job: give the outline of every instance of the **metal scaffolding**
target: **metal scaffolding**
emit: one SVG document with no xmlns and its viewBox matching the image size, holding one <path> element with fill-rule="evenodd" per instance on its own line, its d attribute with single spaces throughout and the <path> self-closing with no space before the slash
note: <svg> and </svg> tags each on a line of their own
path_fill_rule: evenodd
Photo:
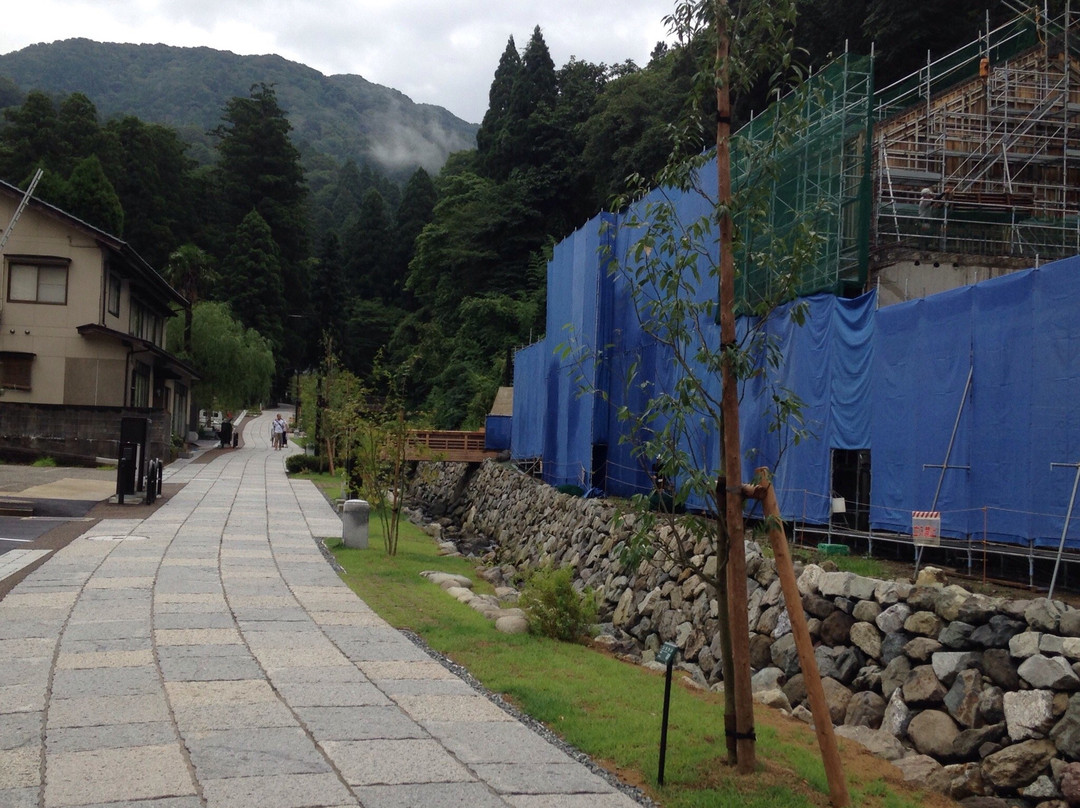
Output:
<svg viewBox="0 0 1080 808">
<path fill-rule="evenodd" d="M 873 248 L 906 247 L 937 252 L 1047 260 L 1080 253 L 1080 40 L 1077 17 L 1067 10 L 1056 20 L 1031 12 L 987 33 L 971 44 L 927 65 L 915 74 L 880 91 L 875 98 Z"/>
</svg>

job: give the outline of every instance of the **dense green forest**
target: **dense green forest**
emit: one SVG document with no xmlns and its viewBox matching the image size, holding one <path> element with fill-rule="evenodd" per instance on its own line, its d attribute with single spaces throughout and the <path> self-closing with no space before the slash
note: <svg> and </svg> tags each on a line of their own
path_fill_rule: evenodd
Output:
<svg viewBox="0 0 1080 808">
<path fill-rule="evenodd" d="M 538 26 L 520 50 L 512 36 L 493 71 L 488 110 L 476 134 L 476 148 L 455 152 L 435 174 L 421 168 L 402 179 L 368 161 L 347 160 L 300 145 L 270 74 L 226 102 L 205 134 L 211 159 L 194 159 L 191 143 L 178 130 L 129 115 L 101 116 L 92 93 L 21 92 L 13 83 L 0 86 L 0 178 L 25 186 L 37 166 L 46 170 L 36 195 L 124 239 L 191 299 L 227 302 L 240 322 L 264 335 L 274 352 L 279 394 L 294 374 L 318 368 L 329 346 L 348 370 L 370 379 L 377 362 L 402 383 L 410 406 L 438 428 L 480 426 L 499 385 L 510 383 L 512 350 L 540 336 L 545 326 L 545 267 L 552 246 L 626 190 L 629 175 L 653 176 L 674 154 L 695 154 L 706 148 L 714 101 L 710 98 L 709 51 L 706 42 L 658 43 L 647 65 L 602 65 L 574 59 L 557 68 Z M 983 6 L 967 0 L 946 4 L 901 0 L 798 0 L 797 40 L 803 66 L 819 65 L 844 48 L 866 53 L 875 42 L 879 86 L 924 63 L 928 50 L 939 56 L 975 38 L 987 19 Z M 735 107 L 742 120 L 766 103 L 751 87 L 741 89 Z M 1000 8 L 990 18 L 994 25 L 1012 13 Z"/>
</svg>

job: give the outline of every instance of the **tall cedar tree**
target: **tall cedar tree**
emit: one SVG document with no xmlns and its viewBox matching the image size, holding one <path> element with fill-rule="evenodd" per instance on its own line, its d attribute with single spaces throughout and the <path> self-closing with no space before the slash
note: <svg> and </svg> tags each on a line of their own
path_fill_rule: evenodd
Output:
<svg viewBox="0 0 1080 808">
<path fill-rule="evenodd" d="M 366 194 L 361 204 L 358 218 L 346 237 L 345 277 L 350 297 L 387 303 L 394 297 L 395 279 L 392 274 L 391 264 L 392 248 L 392 225 L 384 199 L 377 190 L 371 189 Z"/>
<path fill-rule="evenodd" d="M 122 236 L 124 229 L 124 213 L 118 195 L 107 177 L 100 161 L 95 154 L 79 161 L 75 166 L 69 181 L 70 196 L 67 201 L 67 208 L 69 212 L 98 228 L 116 236 Z"/>
<path fill-rule="evenodd" d="M 511 99 L 514 86 L 518 82 L 522 67 L 521 58 L 517 50 L 513 36 L 510 36 L 505 50 L 499 60 L 489 92 L 489 107 L 477 132 L 477 151 L 487 174 L 494 177 L 507 176 L 512 165 L 506 162 L 506 151 L 504 141 L 507 135 Z"/>
<path fill-rule="evenodd" d="M 254 329 L 270 342 L 276 359 L 282 365 L 284 341 L 286 310 L 280 253 L 269 226 L 257 210 L 252 209 L 237 228 L 233 244 L 222 265 L 220 287 L 237 318 L 248 328 Z"/>
</svg>

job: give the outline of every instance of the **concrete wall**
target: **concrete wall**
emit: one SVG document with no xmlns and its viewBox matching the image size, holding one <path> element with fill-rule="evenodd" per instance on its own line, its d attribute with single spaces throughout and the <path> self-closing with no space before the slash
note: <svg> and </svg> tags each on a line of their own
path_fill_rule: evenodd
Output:
<svg viewBox="0 0 1080 808">
<path fill-rule="evenodd" d="M 126 416 L 152 418 L 149 456 L 171 460 L 171 428 L 167 414 L 142 410 L 113 408 L 71 407 L 22 404 L 0 401 L 0 455 L 25 457 L 47 455 L 62 461 L 93 464 L 95 457 L 118 458 L 121 419 Z"/>
</svg>

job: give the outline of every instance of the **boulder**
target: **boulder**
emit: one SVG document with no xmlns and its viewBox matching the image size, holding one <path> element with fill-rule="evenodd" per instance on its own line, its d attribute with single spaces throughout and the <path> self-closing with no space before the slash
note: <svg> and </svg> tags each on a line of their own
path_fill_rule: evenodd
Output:
<svg viewBox="0 0 1080 808">
<path fill-rule="evenodd" d="M 904 647 L 904 654 L 911 659 L 918 662 L 927 662 L 931 659 L 933 654 L 939 651 L 943 648 L 942 643 L 935 639 L 928 637 L 915 637 L 908 642 Z"/>
<path fill-rule="evenodd" d="M 1041 632 L 1033 631 L 1024 631 L 1013 636 L 1010 640 L 1008 646 L 1009 651 L 1012 657 L 1020 659 L 1026 659 L 1040 653 L 1040 641 L 1042 636 Z"/>
<path fill-rule="evenodd" d="M 752 692 L 756 692 L 764 690 L 780 689 L 787 679 L 782 670 L 776 667 L 769 667 L 760 670 L 751 677 L 751 688 Z"/>
<path fill-rule="evenodd" d="M 794 635 L 788 634 L 772 643 L 770 654 L 773 664 L 784 672 L 789 678 L 799 672 L 800 666 Z"/>
<path fill-rule="evenodd" d="M 957 618 L 972 625 L 980 625 L 988 622 L 998 610 L 1000 606 L 1000 599 L 978 594 L 973 594 L 965 600 L 960 608 Z"/>
<path fill-rule="evenodd" d="M 896 761 L 908 754 L 908 750 L 892 735 L 886 732 L 861 725 L 846 725 L 835 727 L 835 733 L 840 736 L 856 742 L 878 757 L 890 761 Z"/>
<path fill-rule="evenodd" d="M 947 691 L 945 687 L 935 674 L 932 666 L 922 665 L 912 669 L 901 688 L 905 700 L 910 706 L 921 705 L 929 705 L 941 703 Z"/>
<path fill-rule="evenodd" d="M 1065 765 L 1061 771 L 1060 782 L 1060 790 L 1063 798 L 1067 801 L 1069 805 L 1076 805 L 1080 804 L 1080 762 L 1072 762 Z"/>
<path fill-rule="evenodd" d="M 942 591 L 935 602 L 935 611 L 946 623 L 958 620 L 961 608 L 971 596 L 970 592 L 957 585 L 947 585 Z"/>
<path fill-rule="evenodd" d="M 881 730 L 899 738 L 906 736 L 907 728 L 912 716 L 910 709 L 904 701 L 901 690 L 897 689 L 889 699 L 882 719 Z"/>
<path fill-rule="evenodd" d="M 881 636 L 876 627 L 870 622 L 855 622 L 850 631 L 851 642 L 872 659 L 880 659 L 882 647 Z"/>
<path fill-rule="evenodd" d="M 1024 619 L 1033 630 L 1054 633 L 1058 631 L 1062 614 L 1062 610 L 1057 603 L 1046 598 L 1038 598 L 1031 601 L 1024 611 Z"/>
<path fill-rule="evenodd" d="M 1030 784 L 1045 771 L 1056 750 L 1052 742 L 1044 739 L 1032 739 L 1008 746 L 986 757 L 982 765 L 983 778 L 996 789 L 1015 789 Z"/>
<path fill-rule="evenodd" d="M 938 636 L 938 641 L 945 647 L 955 650 L 960 650 L 970 647 L 970 636 L 976 626 L 958 620 L 954 620 L 944 626 Z"/>
<path fill-rule="evenodd" d="M 911 589 L 911 585 L 905 582 L 895 581 L 880 581 L 875 588 L 874 596 L 874 600 L 883 606 L 888 607 L 902 600 L 906 599 Z"/>
<path fill-rule="evenodd" d="M 875 623 L 880 630 L 886 635 L 892 634 L 901 630 L 905 621 L 911 614 L 911 608 L 905 603 L 896 603 L 882 611 L 875 619 Z"/>
<path fill-rule="evenodd" d="M 1064 756 L 1072 760 L 1080 760 L 1080 694 L 1074 694 L 1070 698 L 1065 712 L 1056 725 L 1051 729 L 1049 736 Z M 1077 773 L 1080 775 L 1080 768 Z"/>
<path fill-rule="evenodd" d="M 823 597 L 842 597 L 857 600 L 872 600 L 878 581 L 848 572 L 826 572 L 821 575 L 818 581 L 818 590 Z"/>
<path fill-rule="evenodd" d="M 1041 800 L 1048 800 L 1060 798 L 1062 796 L 1060 791 L 1049 776 L 1044 774 L 1037 777 L 1035 781 L 1019 790 L 1020 795 L 1028 799 Z"/>
<path fill-rule="evenodd" d="M 771 648 L 773 641 L 768 636 L 756 633 L 750 636 L 750 660 L 751 668 L 755 670 L 759 670 L 772 664 Z"/>
<path fill-rule="evenodd" d="M 854 693 L 848 704 L 843 724 L 869 727 L 877 730 L 881 725 L 886 706 L 885 700 L 877 693 L 866 691 Z"/>
<path fill-rule="evenodd" d="M 863 600 L 856 603 L 852 611 L 852 615 L 856 621 L 873 623 L 882 611 L 882 607 L 876 602 L 872 600 Z"/>
<path fill-rule="evenodd" d="M 1004 722 L 976 728 L 963 729 L 954 740 L 953 749 L 953 755 L 956 759 L 965 760 L 978 759 L 979 751 L 984 744 L 997 742 L 1006 735 L 1006 727 Z"/>
<path fill-rule="evenodd" d="M 806 701 L 807 694 L 804 677 L 802 673 L 798 673 L 793 676 L 789 677 L 782 689 L 789 702 L 794 707 Z"/>
<path fill-rule="evenodd" d="M 934 586 L 922 585 L 913 587 L 909 593 L 907 600 L 909 606 L 913 612 L 920 611 L 935 611 L 936 601 L 942 590 L 942 586 Z"/>
<path fill-rule="evenodd" d="M 898 656 L 888 663 L 881 673 L 880 681 L 882 695 L 886 698 L 890 698 L 896 690 L 900 689 L 912 671 L 912 667 L 906 656 Z"/>
<path fill-rule="evenodd" d="M 921 784 L 927 782 L 934 774 L 942 769 L 941 764 L 929 755 L 909 755 L 907 757 L 892 761 L 893 766 L 899 769 L 902 777 L 905 782 Z"/>
<path fill-rule="evenodd" d="M 887 664 L 898 656 L 903 655 L 905 646 L 912 640 L 912 635 L 902 631 L 896 631 L 898 632 L 888 633 L 883 636 L 880 662 Z"/>
<path fill-rule="evenodd" d="M 977 726 L 979 720 L 978 711 L 979 698 L 981 694 L 982 676 L 977 670 L 968 669 L 960 672 L 956 677 L 952 685 L 943 700 L 946 708 L 955 721 L 963 728 L 971 728 Z"/>
<path fill-rule="evenodd" d="M 1005 693 L 1003 700 L 1005 716 L 1009 737 L 1014 742 L 1028 739 L 1045 737 L 1053 725 L 1053 692 L 1046 690 L 1025 690 Z"/>
<path fill-rule="evenodd" d="M 773 689 L 765 689 L 753 692 L 753 700 L 758 703 L 773 709 L 781 710 L 787 712 L 791 712 L 792 706 L 783 691 L 778 688 Z"/>
<path fill-rule="evenodd" d="M 925 610 L 912 613 L 905 621 L 903 627 L 905 631 L 911 634 L 937 638 L 941 631 L 943 626 L 941 619 L 934 612 Z"/>
<path fill-rule="evenodd" d="M 803 595 L 802 600 L 804 611 L 809 615 L 821 619 L 825 619 L 836 610 L 836 606 L 834 602 L 815 593 Z"/>
<path fill-rule="evenodd" d="M 1055 690 L 1073 690 L 1080 689 L 1080 679 L 1064 657 L 1047 657 L 1040 654 L 1025 659 L 1019 666 L 1017 671 L 1020 677 L 1034 688 L 1043 688 Z"/>
<path fill-rule="evenodd" d="M 1012 637 L 1028 628 L 1025 623 L 1017 619 L 1009 617 L 1003 614 L 997 614 L 990 618 L 989 622 L 976 628 L 970 636 L 972 643 L 979 647 L 986 648 L 1006 648 Z"/>
<path fill-rule="evenodd" d="M 956 677 L 961 671 L 971 668 L 978 667 L 981 661 L 981 654 L 977 652 L 940 651 L 932 655 L 931 664 L 936 675 L 945 686 L 950 686 Z"/>
<path fill-rule="evenodd" d="M 1017 667 L 1012 660 L 1010 653 L 1004 648 L 998 649 L 991 648 L 984 651 L 982 657 L 982 670 L 989 680 L 1004 690 L 1014 690 L 1019 689 L 1020 683 Z"/>
<path fill-rule="evenodd" d="M 919 571 L 915 584 L 917 587 L 936 586 L 945 586 L 948 582 L 947 576 L 942 569 L 931 566 L 927 566 Z"/>
<path fill-rule="evenodd" d="M 820 577 L 824 574 L 824 570 L 820 566 L 813 564 L 807 564 L 797 579 L 797 588 L 803 595 L 814 593 L 819 591 L 818 584 Z"/>
<path fill-rule="evenodd" d="M 840 610 L 836 610 L 822 621 L 820 633 L 822 642 L 827 645 L 832 646 L 844 645 L 849 641 L 851 628 L 854 624 L 854 618 Z"/>
<path fill-rule="evenodd" d="M 996 724 L 1005 722 L 1003 690 L 996 686 L 984 687 L 979 697 L 978 711 L 983 724 Z"/>
<path fill-rule="evenodd" d="M 619 628 L 625 628 L 630 626 L 637 620 L 638 614 L 636 606 L 637 593 L 631 588 L 627 588 L 623 592 L 614 611 L 612 619 L 613 624 Z"/>
<path fill-rule="evenodd" d="M 503 633 L 512 634 L 523 634 L 528 632 L 528 624 L 526 618 L 520 615 L 505 615 L 496 619 L 495 624 L 495 629 Z"/>
<path fill-rule="evenodd" d="M 929 755 L 937 760 L 946 760 L 953 754 L 953 743 L 960 731 L 953 719 L 945 712 L 931 709 L 922 711 L 913 717 L 908 726 L 907 734 L 914 747 L 919 753 Z"/>
<path fill-rule="evenodd" d="M 852 691 L 840 682 L 830 677 L 822 678 L 822 685 L 833 725 L 844 723 L 848 705 L 853 696 Z"/>
<path fill-rule="evenodd" d="M 1062 613 L 1060 618 L 1058 631 L 1063 636 L 1075 638 L 1080 638 L 1080 609 L 1071 608 L 1067 607 Z"/>
</svg>

